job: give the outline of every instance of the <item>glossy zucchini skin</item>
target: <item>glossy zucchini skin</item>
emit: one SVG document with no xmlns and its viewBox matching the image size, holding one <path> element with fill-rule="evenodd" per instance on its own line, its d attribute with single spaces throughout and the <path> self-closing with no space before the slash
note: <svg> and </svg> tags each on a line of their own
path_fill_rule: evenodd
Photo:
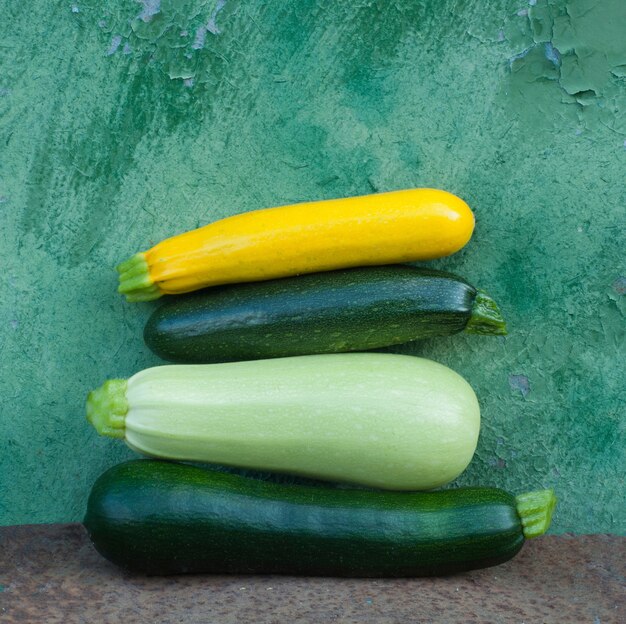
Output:
<svg viewBox="0 0 626 624">
<path fill-rule="evenodd" d="M 514 496 L 496 488 L 469 488 L 427 493 L 340 489 L 328 486 L 291 485 L 209 470 L 190 465 L 150 460 L 137 460 L 118 465 L 101 476 L 92 489 L 84 523 L 97 550 L 110 561 L 126 569 L 154 575 L 186 573 L 245 574 L 251 573 L 366 577 L 404 577 L 442 575 L 495 565 L 511 559 L 521 548 L 525 539 Z"/>
<path fill-rule="evenodd" d="M 177 362 L 208 363 L 375 349 L 430 337 L 451 335 L 464 330 L 471 316 L 477 290 L 460 278 L 448 273 L 403 265 L 379 266 L 312 274 L 264 282 L 225 286 L 167 302 L 154 312 L 145 327 L 144 340 L 152 351 L 164 359 Z"/>
</svg>

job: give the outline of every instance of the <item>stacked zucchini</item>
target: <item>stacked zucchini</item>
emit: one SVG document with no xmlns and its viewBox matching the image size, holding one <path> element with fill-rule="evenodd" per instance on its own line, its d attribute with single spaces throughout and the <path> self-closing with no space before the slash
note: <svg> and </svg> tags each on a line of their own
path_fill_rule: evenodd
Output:
<svg viewBox="0 0 626 624">
<path fill-rule="evenodd" d="M 551 489 L 515 496 L 495 488 L 466 488 L 429 492 L 457 478 L 469 464 L 476 448 L 480 425 L 479 405 L 471 386 L 451 369 L 423 358 L 363 351 L 461 332 L 494 335 L 505 334 L 505 323 L 494 300 L 455 275 L 396 263 L 430 259 L 452 254 L 469 241 L 475 217 L 462 199 L 440 190 L 416 189 L 354 198 L 293 205 L 241 214 L 166 240 L 120 265 L 120 291 L 131 301 L 146 301 L 168 294 L 199 292 L 164 304 L 152 314 L 143 336 L 155 354 L 179 364 L 146 369 L 127 380 L 113 379 L 88 395 L 87 417 L 99 433 L 124 440 L 133 449 L 152 458 L 122 463 L 102 475 L 93 487 L 84 522 L 98 551 L 118 565 L 150 574 L 194 572 L 227 573 L 270 573 L 343 576 L 415 576 L 444 574 L 499 564 L 513 557 L 527 539 L 547 530 L 556 500 Z M 234 473 L 219 466 L 294 475 L 282 478 Z"/>
</svg>

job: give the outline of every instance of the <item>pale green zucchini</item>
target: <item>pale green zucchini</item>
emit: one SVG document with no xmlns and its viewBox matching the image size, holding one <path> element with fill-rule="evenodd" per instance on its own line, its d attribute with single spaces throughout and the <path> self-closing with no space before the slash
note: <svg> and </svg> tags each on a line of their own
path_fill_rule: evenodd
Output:
<svg viewBox="0 0 626 624">
<path fill-rule="evenodd" d="M 415 490 L 436 488 L 456 478 L 468 465 L 476 448 L 480 423 L 479 405 L 472 389 L 462 377 L 443 365 L 421 358 L 379 353 L 357 353 L 309 356 L 205 365 L 173 365 L 147 369 L 126 380 L 111 380 L 88 396 L 87 417 L 101 434 L 124 439 L 130 447 L 148 456 L 205 462 L 274 471 L 390 489 Z"/>
</svg>

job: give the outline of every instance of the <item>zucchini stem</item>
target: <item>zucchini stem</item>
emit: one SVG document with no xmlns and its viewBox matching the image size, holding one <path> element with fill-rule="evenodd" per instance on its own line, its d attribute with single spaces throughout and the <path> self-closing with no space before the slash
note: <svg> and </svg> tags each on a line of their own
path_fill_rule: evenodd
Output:
<svg viewBox="0 0 626 624">
<path fill-rule="evenodd" d="M 144 252 L 140 252 L 130 258 L 116 267 L 119 274 L 119 283 L 118 292 L 125 294 L 127 301 L 132 302 L 153 300 L 159 298 L 162 294 L 158 286 L 153 281 L 150 275 L 149 266 Z"/>
<path fill-rule="evenodd" d="M 112 379 L 107 381 L 99 388 L 89 393 L 87 400 L 87 419 L 94 427 L 99 434 L 114 438 L 125 438 L 125 419 L 128 409 L 128 403 L 126 397 L 127 380 L 123 379 Z"/>
<path fill-rule="evenodd" d="M 518 513 L 522 523 L 524 536 L 527 540 L 541 535 L 545 533 L 549 527 L 553 513 L 555 509 L 557 500 L 553 490 L 547 489 L 545 490 L 535 491 L 518 495 L 515 500 Z"/>
<path fill-rule="evenodd" d="M 506 335 L 507 333 L 505 321 L 497 304 L 491 297 L 481 290 L 477 290 L 470 318 L 465 328 L 466 333 L 470 333 L 486 335 Z"/>
</svg>

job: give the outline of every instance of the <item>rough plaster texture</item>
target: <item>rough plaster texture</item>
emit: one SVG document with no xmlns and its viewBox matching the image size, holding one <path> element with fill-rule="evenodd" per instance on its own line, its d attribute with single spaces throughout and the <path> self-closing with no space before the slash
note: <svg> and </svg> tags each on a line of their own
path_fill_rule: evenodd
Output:
<svg viewBox="0 0 626 624">
<path fill-rule="evenodd" d="M 133 454 L 117 441 L 100 439 L 84 420 L 85 393 L 109 377 L 128 376 L 159 361 L 142 345 L 141 330 L 153 305 L 128 305 L 116 292 L 115 264 L 164 237 L 237 212 L 286 203 L 419 186 L 435 186 L 455 192 L 471 203 L 477 218 L 476 236 L 461 253 L 433 264 L 465 276 L 500 301 L 511 331 L 505 339 L 457 336 L 396 349 L 437 359 L 464 375 L 476 389 L 484 414 L 478 454 L 458 483 L 502 486 L 516 492 L 546 486 L 555 487 L 561 502 L 551 531 L 624 533 L 625 399 L 626 230 L 624 173 L 626 164 L 626 4 L 621 0 L 523 0 L 317 1 L 260 2 L 179 0 L 30 2 L 0 1 L 0 284 L 0 524 L 69 521 L 81 518 L 90 485 L 103 469 Z"/>
</svg>

